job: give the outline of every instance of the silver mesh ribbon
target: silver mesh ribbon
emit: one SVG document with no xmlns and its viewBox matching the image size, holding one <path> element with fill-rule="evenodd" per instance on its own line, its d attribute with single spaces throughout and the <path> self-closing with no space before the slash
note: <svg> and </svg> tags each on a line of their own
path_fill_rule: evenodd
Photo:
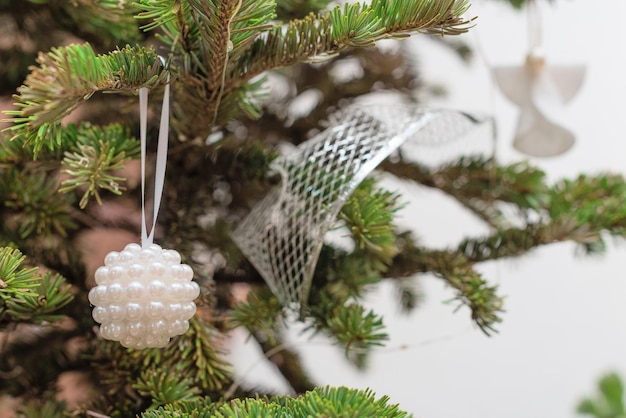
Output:
<svg viewBox="0 0 626 418">
<path fill-rule="evenodd" d="M 283 306 L 296 310 L 306 303 L 316 265 L 326 232 L 334 225 L 337 216 L 347 199 L 360 183 L 385 159 L 402 145 L 437 146 L 460 138 L 484 122 L 460 112 L 441 110 L 426 110 L 408 105 L 372 106 L 354 105 L 331 116 L 330 127 L 299 146 L 295 152 L 278 158 L 272 163 L 272 169 L 281 174 L 281 184 L 261 200 L 233 232 L 232 237 L 243 253 L 262 276 Z"/>
</svg>

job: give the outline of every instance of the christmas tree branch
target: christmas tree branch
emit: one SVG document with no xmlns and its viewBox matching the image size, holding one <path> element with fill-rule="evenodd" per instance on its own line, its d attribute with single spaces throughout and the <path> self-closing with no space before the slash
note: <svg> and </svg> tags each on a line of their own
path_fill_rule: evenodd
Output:
<svg viewBox="0 0 626 418">
<path fill-rule="evenodd" d="M 206 54 L 202 58 L 205 63 L 211 62 L 213 64 L 204 66 L 207 72 L 205 89 L 212 93 L 208 98 L 209 114 L 212 115 L 211 126 L 215 123 L 224 93 L 229 61 L 235 59 L 238 53 L 247 47 L 268 25 L 274 14 L 273 10 L 275 5 L 272 1 L 232 0 L 218 2 L 194 0 L 190 0 L 190 3 L 202 43 Z"/>
<path fill-rule="evenodd" d="M 228 91 L 241 82 L 269 70 L 294 64 L 302 61 L 332 56 L 349 47 L 363 47 L 370 46 L 380 39 L 406 36 L 411 32 L 421 31 L 426 33 L 457 34 L 467 31 L 470 22 L 460 16 L 468 10 L 468 1 L 461 0 L 425 1 L 414 3 L 398 0 L 377 0 L 368 5 L 345 3 L 343 9 L 338 5 L 330 11 L 290 21 L 286 26 L 280 25 L 274 26 L 265 36 L 257 38 L 248 51 L 231 64 Z"/>
<path fill-rule="evenodd" d="M 45 144 L 50 148 L 61 143 L 62 130 L 60 126 L 61 119 L 96 92 L 108 92 L 133 91 L 141 87 L 153 87 L 165 82 L 166 74 L 154 50 L 141 47 L 126 47 L 104 55 L 96 55 L 89 44 L 56 48 L 46 54 L 41 53 L 37 60 L 39 67 L 33 68 L 24 85 L 18 89 L 17 101 L 16 105 L 19 109 L 4 112 L 14 118 L 9 120 L 16 125 L 5 129 L 13 132 L 14 136 L 24 135 L 27 143 L 34 140 L 35 153 Z"/>
<path fill-rule="evenodd" d="M 22 268 L 22 264 L 25 258 L 19 250 L 7 247 L 0 247 L 0 321 L 4 320 L 7 313 L 7 305 L 10 301 L 36 294 L 35 288 L 39 287 L 39 282 L 36 273 L 38 268 Z"/>
<path fill-rule="evenodd" d="M 70 213 L 71 207 L 74 200 L 72 195 L 58 193 L 58 178 L 44 171 L 26 168 L 22 170 L 12 167 L 5 172 L 0 172 L 0 185 L 5 199 L 0 203 L 0 208 L 7 220 L 11 218 L 14 222 L 4 224 L 3 227 L 16 230 L 22 239 L 34 236 L 45 237 L 49 238 L 54 235 L 63 237 L 67 236 L 67 231 L 77 226 Z"/>
<path fill-rule="evenodd" d="M 624 394 L 624 383 L 621 377 L 615 373 L 609 373 L 602 376 L 597 383 L 597 393 L 590 397 L 586 397 L 580 401 L 577 407 L 577 412 L 582 415 L 591 416 L 595 418 L 619 418 L 624 416 L 626 412 Z"/>
<path fill-rule="evenodd" d="M 330 387 L 326 386 L 314 389 L 296 397 L 286 396 L 238 399 L 227 402 L 210 402 L 209 399 L 168 404 L 153 411 L 147 411 L 141 414 L 140 418 L 184 418 L 233 417 L 246 418 L 269 417 L 290 417 L 297 418 L 320 417 L 369 417 L 406 418 L 410 415 L 399 409 L 398 405 L 389 404 L 389 397 L 384 396 L 377 399 L 372 391 L 368 389 L 362 390 L 343 387 Z"/>
<path fill-rule="evenodd" d="M 114 174 L 115 171 L 123 168 L 126 162 L 139 156 L 139 142 L 130 136 L 129 130 L 124 128 L 120 125 L 111 125 L 104 127 L 91 126 L 87 124 L 78 126 L 72 125 L 65 130 L 64 136 L 73 138 L 70 140 L 64 140 L 64 144 L 71 145 L 62 161 L 63 173 L 71 176 L 61 183 L 60 192 L 67 192 L 83 187 L 85 190 L 79 203 L 80 208 L 85 208 L 89 200 L 93 196 L 99 204 L 103 204 L 99 190 L 107 190 L 119 196 L 125 188 L 120 183 L 125 179 Z"/>
<path fill-rule="evenodd" d="M 491 259 L 521 255 L 538 246 L 555 242 L 572 241 L 581 245 L 589 252 L 602 252 L 605 247 L 603 234 L 607 233 L 620 238 L 626 237 L 626 211 L 623 202 L 626 197 L 626 182 L 620 175 L 601 175 L 593 177 L 581 176 L 574 180 L 563 180 L 548 190 L 548 202 L 539 221 L 527 224 L 524 228 L 510 228 L 498 230 L 488 237 L 468 239 L 463 241 L 457 248 L 473 262 L 479 262 Z"/>
<path fill-rule="evenodd" d="M 75 34 L 79 35 L 84 34 L 86 39 L 97 37 L 100 40 L 116 40 L 118 44 L 122 44 L 139 41 L 139 32 L 134 17 L 136 11 L 131 1 L 119 0 L 73 0 L 71 3 L 64 0 L 58 1 L 48 1 L 51 7 L 62 7 L 71 18 L 74 24 Z M 115 47 L 114 43 L 111 47 Z"/>
<path fill-rule="evenodd" d="M 499 315 L 502 311 L 503 301 L 501 297 L 496 294 L 497 287 L 489 285 L 481 275 L 473 269 L 474 262 L 463 255 L 453 251 L 428 250 L 415 246 L 409 233 L 402 236 L 403 246 L 400 252 L 395 258 L 393 264 L 387 272 L 390 277 L 407 277 L 419 273 L 430 272 L 443 279 L 446 283 L 457 291 L 455 298 L 461 305 L 465 305 L 470 309 L 472 318 L 482 331 L 488 335 L 495 330 L 495 325 L 501 321 Z"/>
<path fill-rule="evenodd" d="M 38 323 L 54 321 L 63 317 L 57 312 L 72 300 L 73 296 L 70 290 L 70 286 L 62 276 L 48 272 L 39 275 L 37 268 L 27 268 L 22 266 L 26 257 L 17 250 L 7 247 L 0 247 L 0 324 L 10 321 Z"/>
<path fill-rule="evenodd" d="M 497 228 L 507 226 L 508 222 L 496 208 L 495 202 L 511 203 L 523 211 L 535 211 L 543 209 L 549 200 L 548 189 L 545 183 L 545 175 L 542 171 L 530 166 L 525 162 L 502 166 L 497 164 L 494 160 L 478 158 L 462 158 L 457 161 L 433 171 L 421 165 L 404 161 L 392 162 L 388 160 L 382 163 L 380 168 L 400 178 L 411 180 L 428 187 L 436 188 L 453 197 L 490 225 Z"/>
</svg>

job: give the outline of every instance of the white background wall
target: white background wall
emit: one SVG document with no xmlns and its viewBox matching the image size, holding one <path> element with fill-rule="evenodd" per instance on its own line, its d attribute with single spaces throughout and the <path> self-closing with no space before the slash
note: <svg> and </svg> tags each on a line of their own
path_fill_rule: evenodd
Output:
<svg viewBox="0 0 626 418">
<path fill-rule="evenodd" d="M 612 369 L 626 374 L 626 246 L 612 245 L 605 256 L 589 258 L 576 253 L 573 245 L 565 243 L 541 248 L 523 257 L 484 264 L 480 269 L 507 295 L 504 318 L 499 334 L 488 339 L 471 323 L 467 309 L 453 313 L 453 306 L 443 303 L 454 294 L 435 278 L 423 276 L 419 280 L 425 295 L 421 307 L 409 316 L 398 315 L 391 286 L 382 285 L 367 301 L 384 315 L 391 339 L 387 347 L 375 352 L 369 372 L 358 372 L 344 362 L 341 351 L 318 338 L 312 341 L 294 337 L 294 342 L 306 360 L 306 366 L 318 383 L 371 388 L 380 395 L 385 394 L 419 418 L 531 418 L 536 417 L 565 418 L 577 416 L 574 411 L 579 398 L 593 391 L 598 376 Z M 530 160 L 546 171 L 551 180 L 584 172 L 610 171 L 626 174 L 626 105 L 626 37 L 621 20 L 626 14 L 625 0 L 557 0 L 551 6 L 541 1 L 546 55 L 551 64 L 585 63 L 588 67 L 587 78 L 577 98 L 567 107 L 568 125 L 577 135 L 576 146 L 562 157 Z M 517 110 L 496 89 L 486 65 L 521 65 L 527 49 L 526 15 L 494 1 L 475 0 L 469 14 L 478 16 L 477 27 L 462 37 L 480 54 L 469 65 L 428 39 L 415 36 L 410 45 L 422 59 L 420 65 L 424 79 L 445 85 L 451 94 L 433 105 L 496 115 L 499 131 L 497 155 L 503 163 L 523 159 L 511 146 Z M 453 245 L 463 236 L 485 233 L 484 227 L 440 194 L 405 184 L 398 185 L 411 203 L 403 213 L 402 225 L 411 225 L 423 242 L 437 246 Z M 238 334 L 232 350 L 240 366 L 237 373 L 249 382 L 263 382 L 284 391 L 284 383 L 272 378 L 252 346 L 239 347 L 242 336 Z"/>
</svg>

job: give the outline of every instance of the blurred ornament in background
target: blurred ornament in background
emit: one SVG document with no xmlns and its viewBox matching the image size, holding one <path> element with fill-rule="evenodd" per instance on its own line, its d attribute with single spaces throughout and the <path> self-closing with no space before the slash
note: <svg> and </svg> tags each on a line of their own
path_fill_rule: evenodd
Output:
<svg viewBox="0 0 626 418">
<path fill-rule="evenodd" d="M 574 98 L 580 89 L 584 78 L 586 69 L 584 65 L 556 66 L 549 66 L 541 46 L 541 25 L 535 1 L 528 1 L 528 26 L 530 50 L 523 66 L 513 66 L 497 67 L 493 69 L 494 78 L 503 94 L 520 108 L 519 117 L 513 145 L 519 151 L 532 157 L 549 157 L 561 155 L 570 149 L 575 141 L 575 134 L 565 126 L 565 111 L 564 106 Z"/>
</svg>

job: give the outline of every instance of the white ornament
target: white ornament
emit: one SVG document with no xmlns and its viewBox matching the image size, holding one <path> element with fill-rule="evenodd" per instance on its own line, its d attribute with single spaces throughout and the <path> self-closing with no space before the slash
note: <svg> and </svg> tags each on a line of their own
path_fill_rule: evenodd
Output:
<svg viewBox="0 0 626 418">
<path fill-rule="evenodd" d="M 575 144 L 575 136 L 573 132 L 564 126 L 567 118 L 564 112 L 564 105 L 573 99 L 581 87 L 585 73 L 585 67 L 580 65 L 548 67 L 540 49 L 535 49 L 528 54 L 524 67 L 498 67 L 494 69 L 494 76 L 499 87 L 505 96 L 519 107 L 519 117 L 513 145 L 518 150 L 527 155 L 537 157 L 550 157 L 563 154 Z"/>
<path fill-rule="evenodd" d="M 195 298 L 199 296 L 200 289 L 197 283 L 192 281 L 194 274 L 190 266 L 181 263 L 181 258 L 177 250 L 163 249 L 158 244 L 152 244 L 145 248 L 133 243 L 127 245 L 122 252 L 110 252 L 105 258 L 105 265 L 98 268 L 95 274 L 97 286 L 89 291 L 89 301 L 94 307 L 92 314 L 95 321 L 101 324 L 100 330 L 103 338 L 120 342 L 124 347 L 140 349 L 154 347 L 164 347 L 172 337 L 185 333 L 189 326 L 189 320 L 196 312 Z"/>
<path fill-rule="evenodd" d="M 548 66 L 542 48 L 542 23 L 538 4 L 533 0 L 529 0 L 527 3 L 528 17 L 529 50 L 524 66 L 511 66 L 494 68 L 493 73 L 498 86 L 504 95 L 519 107 L 519 117 L 513 145 L 517 150 L 527 155 L 537 157 L 550 157 L 562 154 L 569 150 L 575 143 L 575 134 L 566 127 L 567 118 L 564 105 L 573 99 L 581 88 L 586 70 L 583 65 L 557 66 Z"/>
</svg>

